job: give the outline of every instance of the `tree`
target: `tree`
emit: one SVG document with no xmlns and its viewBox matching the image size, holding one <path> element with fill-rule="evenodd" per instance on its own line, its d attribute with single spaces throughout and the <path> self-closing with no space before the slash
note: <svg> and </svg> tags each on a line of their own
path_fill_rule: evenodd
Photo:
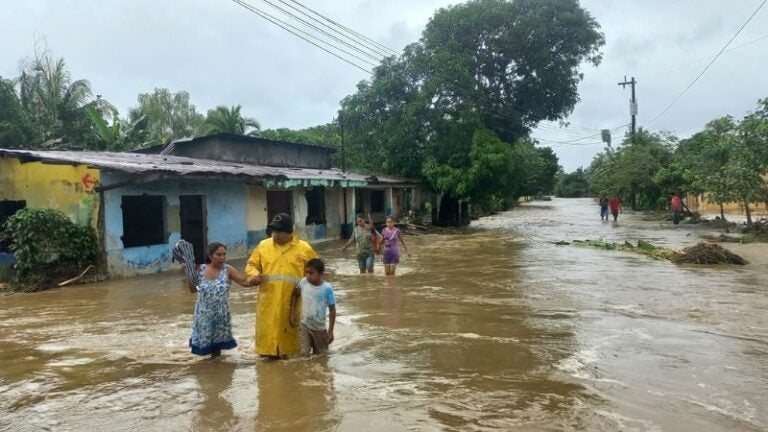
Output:
<svg viewBox="0 0 768 432">
<path fill-rule="evenodd" d="M 77 148 L 91 148 L 94 138 L 90 129 L 90 122 L 83 108 L 92 102 L 91 98 L 92 94 L 89 82 L 83 79 L 72 81 L 63 58 L 55 58 L 47 52 L 35 55 L 33 60 L 27 64 L 19 78 L 19 98 L 22 107 L 42 131 L 42 138 L 55 146 L 59 146 L 57 139 L 61 139 L 64 147 Z"/>
<path fill-rule="evenodd" d="M 515 169 L 518 162 L 518 156 L 510 145 L 501 141 L 497 135 L 488 129 L 477 129 L 474 133 L 472 139 L 472 148 L 468 156 L 468 164 L 462 167 L 453 167 L 438 163 L 433 157 L 427 160 L 423 169 L 427 179 L 435 185 L 437 190 L 444 193 L 455 192 L 458 197 L 473 197 L 478 206 L 487 207 L 495 200 L 503 199 L 508 188 L 513 187 Z"/>
<path fill-rule="evenodd" d="M 649 132 L 641 128 L 637 132 L 634 138 L 627 136 L 616 151 L 608 151 L 597 155 L 590 166 L 588 174 L 592 191 L 607 195 L 619 195 L 626 202 L 630 202 L 633 209 L 646 209 L 657 208 L 666 203 L 665 198 L 667 191 L 663 191 L 654 180 L 658 171 L 671 162 L 674 147 L 677 140 L 674 136 Z"/>
<path fill-rule="evenodd" d="M 37 125 L 32 122 L 30 117 L 26 111 L 22 108 L 20 101 L 16 93 L 13 82 L 0 78 L 0 148 L 29 148 L 38 145 L 42 140 L 42 135 Z"/>
<path fill-rule="evenodd" d="M 98 108 L 95 106 L 87 106 L 86 112 L 93 125 L 94 132 L 97 138 L 98 150 L 120 151 L 143 147 L 139 141 L 139 136 L 142 135 L 146 126 L 146 117 L 141 117 L 133 124 L 129 124 L 125 127 L 126 122 L 120 119 L 117 109 L 111 106 Z"/>
<path fill-rule="evenodd" d="M 388 173 L 412 176 L 422 175 L 449 200 L 470 199 L 481 204 L 492 197 L 471 179 L 459 179 L 478 160 L 477 147 L 491 146 L 495 157 L 516 162 L 507 166 L 512 173 L 500 173 L 482 181 L 486 189 L 512 199 L 495 202 L 511 202 L 526 191 L 551 189 L 557 165 L 549 154 L 537 151 L 524 139 L 540 120 L 557 120 L 568 114 L 578 100 L 577 85 L 582 78 L 579 67 L 584 61 L 598 64 L 601 58 L 599 50 L 605 41 L 595 20 L 573 0 L 521 0 L 512 2 L 500 0 L 476 0 L 438 11 L 426 27 L 419 42 L 409 45 L 400 57 L 386 59 L 376 68 L 372 79 L 358 84 L 357 92 L 342 101 L 342 119 L 349 143 L 352 164 L 357 167 L 383 169 Z M 522 168 L 538 166 L 543 177 L 526 185 L 517 184 L 527 178 Z M 498 151 L 498 141 L 511 148 L 512 152 Z M 530 158 L 531 165 L 520 158 Z"/>
<path fill-rule="evenodd" d="M 569 113 L 579 99 L 577 86 L 582 77 L 579 67 L 584 61 L 598 65 L 602 58 L 599 50 L 605 41 L 595 20 L 574 0 L 526 0 L 514 1 L 492 0 L 475 0 L 439 10 L 428 24 L 423 34 L 421 55 L 425 66 L 435 72 L 429 74 L 425 86 L 432 97 L 431 102 L 446 109 L 466 107 L 480 112 L 482 122 L 506 142 L 513 142 L 541 120 L 557 120 Z"/>
<path fill-rule="evenodd" d="M 750 207 L 751 203 L 765 199 L 767 189 L 766 178 L 768 174 L 768 116 L 768 99 L 759 100 L 760 109 L 744 117 L 738 126 L 737 139 L 733 140 L 729 160 L 724 169 L 725 177 L 731 180 L 734 194 L 743 205 L 747 218 L 748 225 L 752 225 L 753 221 Z"/>
<path fill-rule="evenodd" d="M 326 124 L 310 127 L 302 129 L 294 130 L 286 128 L 260 130 L 258 136 L 262 138 L 275 140 L 292 142 L 334 148 L 338 150 L 332 157 L 332 163 L 334 167 L 342 167 L 342 155 L 342 150 L 349 155 L 348 149 L 342 149 L 341 140 L 341 130 L 338 121 Z"/>
<path fill-rule="evenodd" d="M 547 147 L 536 148 L 530 141 L 523 141 L 516 146 L 516 150 L 520 153 L 520 160 L 525 162 L 520 168 L 520 175 L 521 179 L 518 182 L 520 189 L 517 195 L 524 196 L 534 196 L 548 194 L 553 191 L 560 167 L 558 158 L 551 148 Z"/>
<path fill-rule="evenodd" d="M 560 172 L 558 178 L 557 184 L 555 186 L 555 195 L 559 197 L 570 198 L 588 197 L 590 194 L 590 187 L 587 175 L 582 167 L 580 167 L 571 173 L 567 173 Z"/>
<path fill-rule="evenodd" d="M 657 181 L 660 185 L 670 182 L 671 176 L 676 176 L 676 182 L 680 184 L 680 188 L 699 194 L 706 193 L 710 201 L 720 206 L 722 220 L 725 219 L 723 204 L 735 199 L 731 179 L 726 176 L 725 170 L 729 160 L 734 141 L 737 137 L 736 132 L 737 125 L 732 117 L 727 116 L 710 121 L 706 126 L 704 130 L 695 134 L 686 140 L 682 140 L 675 151 L 673 162 L 664 170 L 660 171 Z"/>
<path fill-rule="evenodd" d="M 138 106 L 129 110 L 129 123 L 133 128 L 140 121 L 147 122 L 141 134 L 137 136 L 138 140 L 146 145 L 166 144 L 174 139 L 195 136 L 204 121 L 204 116 L 197 112 L 195 106 L 190 103 L 190 96 L 185 90 L 174 93 L 164 88 L 155 88 L 153 93 L 143 93 L 138 95 Z"/>
<path fill-rule="evenodd" d="M 260 124 L 254 119 L 241 116 L 241 105 L 228 107 L 222 106 L 218 106 L 213 110 L 209 110 L 206 118 L 200 130 L 202 135 L 206 135 L 220 133 L 227 133 L 239 135 L 257 136 L 260 129 Z"/>
</svg>

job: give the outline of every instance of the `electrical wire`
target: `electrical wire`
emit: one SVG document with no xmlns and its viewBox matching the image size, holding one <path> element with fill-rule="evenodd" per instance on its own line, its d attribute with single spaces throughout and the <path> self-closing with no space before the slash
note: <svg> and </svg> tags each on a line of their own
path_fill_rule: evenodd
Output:
<svg viewBox="0 0 768 432">
<path fill-rule="evenodd" d="M 235 3 L 266 20 L 272 23 L 305 41 L 343 61 L 369 74 L 373 74 L 372 71 L 328 49 L 309 39 L 308 37 L 313 38 L 318 41 L 325 44 L 330 45 L 338 50 L 357 58 L 358 57 L 327 42 L 320 40 L 314 36 L 308 35 L 305 31 L 298 29 L 283 21 L 241 0 L 231 0 Z M 307 34 L 307 38 L 297 33 Z M 371 63 L 366 61 L 366 63 L 371 64 Z"/>
<path fill-rule="evenodd" d="M 380 61 L 383 59 L 375 56 L 371 53 L 379 53 L 369 46 L 360 41 L 365 41 L 374 46 L 395 53 L 393 50 L 327 17 L 295 0 L 289 0 L 293 3 L 352 35 L 351 37 L 337 30 L 282 0 L 279 1 L 304 16 L 357 44 L 354 45 L 335 36 L 280 6 L 268 0 L 261 1 L 300 22 L 304 25 L 372 59 Z M 347 51 L 335 44 L 310 33 L 267 12 L 243 0 L 232 0 L 237 4 L 318 48 L 351 65 L 372 75 L 371 70 L 318 44 L 321 43 L 329 46 L 345 54 L 372 66 L 377 65 Z M 567 141 L 556 141 L 562 144 L 574 143 L 578 144 L 582 141 L 601 135 L 600 129 L 574 125 L 588 131 L 599 131 L 585 136 L 581 133 L 573 130 L 563 129 L 560 123 L 545 120 L 537 123 L 535 127 L 570 137 L 579 136 Z M 484 112 L 483 114 L 505 119 L 517 123 L 522 122 L 524 113 L 513 111 L 505 113 Z M 455 95 L 469 99 L 483 98 L 487 102 L 489 101 L 481 95 Z M 361 47 L 369 51 L 364 51 Z"/>
<path fill-rule="evenodd" d="M 557 144 L 556 148 L 557 147 L 575 146 L 590 145 L 594 145 L 603 142 L 581 142 L 572 140 L 568 141 L 562 141 L 532 136 L 531 138 L 538 141 L 544 141 L 552 143 Z M 629 126 L 629 124 L 625 124 L 609 130 L 611 132 L 615 132 L 619 130 L 623 129 Z M 593 138 L 594 136 L 588 137 L 584 137 L 581 139 Z"/>
<path fill-rule="evenodd" d="M 649 126 L 652 124 L 667 112 L 682 99 L 682 98 L 696 83 L 717 60 L 725 51 L 728 47 L 756 15 L 768 1 L 768 0 L 763 0 L 749 17 L 713 58 L 688 86 L 665 108 L 650 121 L 645 126 Z"/>
<path fill-rule="evenodd" d="M 398 52 L 387 46 L 363 35 L 364 34 L 359 33 L 354 30 L 339 23 L 310 8 L 296 0 L 289 0 L 293 3 L 298 5 L 303 8 L 320 17 L 324 20 L 366 41 L 367 41 L 375 46 L 380 48 L 391 53 L 390 55 L 398 55 Z"/>
<path fill-rule="evenodd" d="M 342 39 L 335 35 L 311 23 L 269 0 L 260 0 L 265 3 L 309 27 L 336 41 L 379 63 L 383 60 L 383 56 L 374 52 L 369 52 L 369 50 L 360 49 L 360 47 Z M 378 64 L 372 64 L 375 66 Z"/>
<path fill-rule="evenodd" d="M 648 79 L 669 74 L 675 72 L 711 59 L 715 58 L 717 56 L 708 56 L 665 71 L 645 76 L 641 76 L 641 79 L 647 80 Z M 739 45 L 724 51 L 723 54 L 729 53 L 743 47 L 768 39 L 768 33 L 758 38 L 751 40 Z"/>
</svg>

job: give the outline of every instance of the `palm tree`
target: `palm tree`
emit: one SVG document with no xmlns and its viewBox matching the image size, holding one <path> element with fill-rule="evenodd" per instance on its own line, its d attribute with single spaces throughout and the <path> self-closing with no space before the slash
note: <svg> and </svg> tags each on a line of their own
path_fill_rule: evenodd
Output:
<svg viewBox="0 0 768 432">
<path fill-rule="evenodd" d="M 44 54 L 35 58 L 22 73 L 19 79 L 20 93 L 20 102 L 29 115 L 42 127 L 44 138 L 56 138 L 66 134 L 68 128 L 84 118 L 83 107 L 88 103 L 92 95 L 90 84 L 87 80 L 78 80 L 72 81 L 63 58 L 54 59 L 48 54 Z"/>
<path fill-rule="evenodd" d="M 240 135 L 257 136 L 260 129 L 260 124 L 254 119 L 241 116 L 241 105 L 231 107 L 219 106 L 213 110 L 209 110 L 205 121 L 202 126 L 201 131 L 203 135 L 222 133 L 228 133 Z"/>
</svg>

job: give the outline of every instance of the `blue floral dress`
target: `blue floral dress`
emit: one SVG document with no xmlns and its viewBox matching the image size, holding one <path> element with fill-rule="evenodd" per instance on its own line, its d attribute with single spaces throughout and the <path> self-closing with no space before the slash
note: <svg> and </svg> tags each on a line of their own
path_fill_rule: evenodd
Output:
<svg viewBox="0 0 768 432">
<path fill-rule="evenodd" d="M 200 284 L 195 306 L 191 337 L 189 343 L 192 353 L 201 356 L 209 355 L 216 351 L 235 348 L 237 344 L 232 335 L 228 297 L 230 285 L 228 274 L 228 265 L 225 264 L 220 273 L 212 280 L 205 278 L 205 265 L 200 266 L 199 277 Z"/>
</svg>

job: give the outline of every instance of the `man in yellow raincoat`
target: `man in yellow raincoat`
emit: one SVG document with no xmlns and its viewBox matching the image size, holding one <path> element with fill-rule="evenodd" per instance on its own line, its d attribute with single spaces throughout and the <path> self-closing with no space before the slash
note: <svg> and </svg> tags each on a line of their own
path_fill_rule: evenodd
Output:
<svg viewBox="0 0 768 432">
<path fill-rule="evenodd" d="M 281 357 L 298 354 L 299 350 L 296 328 L 289 324 L 291 298 L 294 288 L 303 276 L 306 262 L 319 256 L 310 245 L 293 234 L 293 221 L 289 214 L 282 213 L 275 216 L 268 226 L 272 230 L 271 237 L 260 242 L 248 259 L 245 270 L 248 277 L 255 277 L 260 284 L 257 300 L 257 309 L 255 337 L 256 341 L 256 353 L 262 356 Z"/>
</svg>

